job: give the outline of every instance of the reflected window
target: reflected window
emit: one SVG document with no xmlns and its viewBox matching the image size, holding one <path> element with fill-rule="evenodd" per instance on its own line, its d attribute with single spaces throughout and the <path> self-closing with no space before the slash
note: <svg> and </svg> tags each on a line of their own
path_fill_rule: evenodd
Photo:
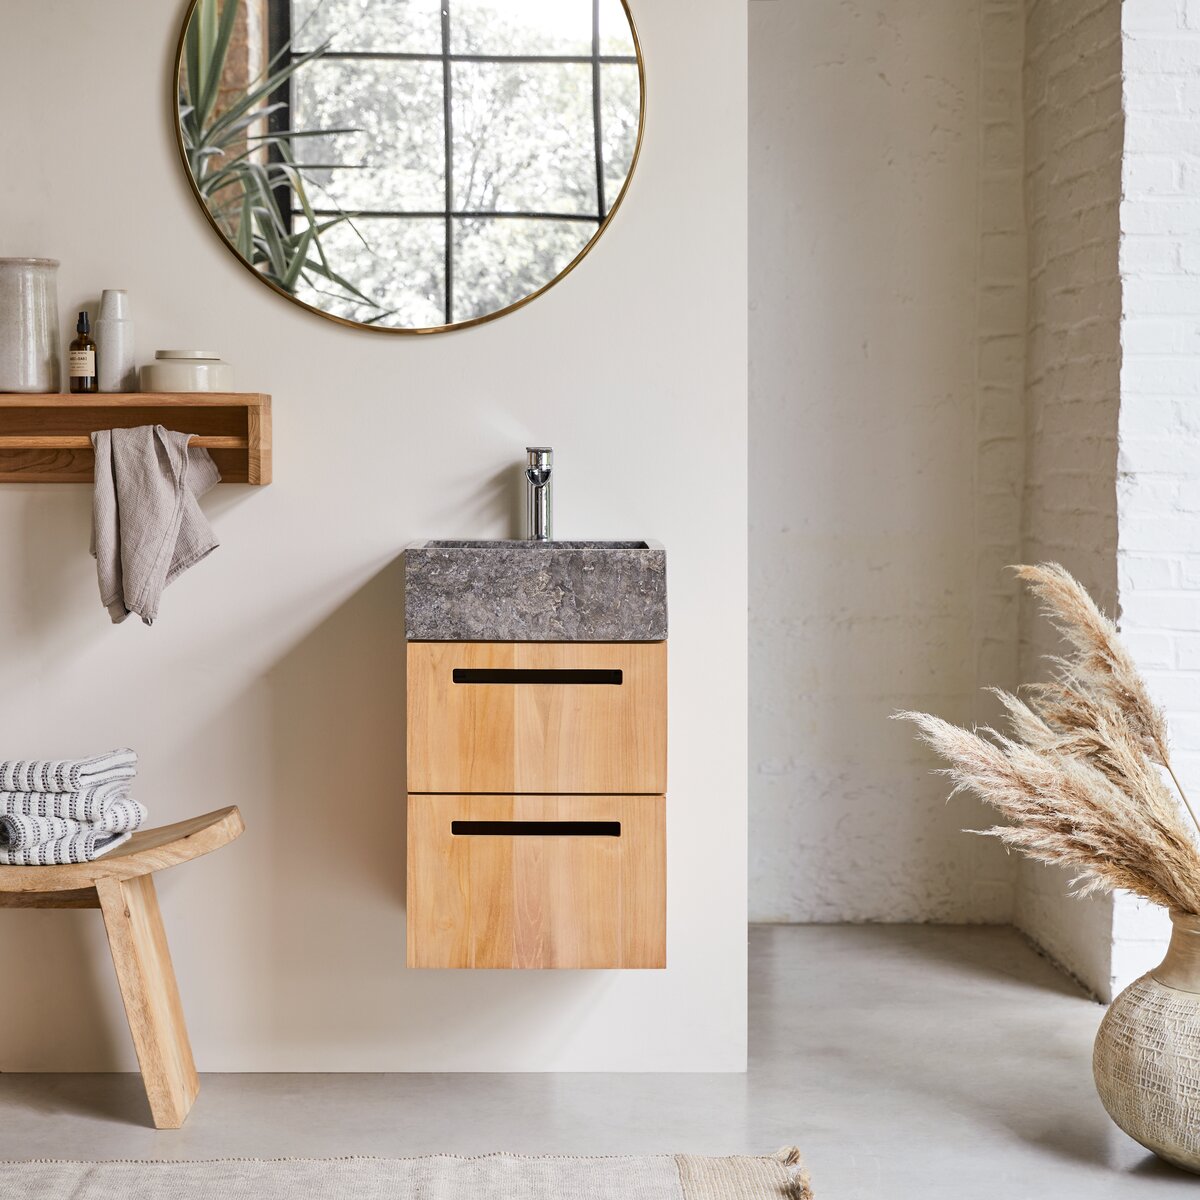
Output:
<svg viewBox="0 0 1200 1200">
<path fill-rule="evenodd" d="M 355 257 L 351 294 L 299 297 L 349 320 L 372 320 L 368 309 L 379 309 L 386 324 L 448 325 L 489 314 L 530 294 L 561 273 L 598 232 L 631 169 L 637 136 L 640 87 L 636 51 L 621 0 L 269 0 L 270 57 L 280 64 L 324 47 L 324 53 L 291 76 L 272 97 L 271 126 L 300 134 L 290 145 L 304 180 L 307 208 L 288 185 L 276 189 L 277 204 L 292 231 L 340 218 L 335 237 Z"/>
</svg>

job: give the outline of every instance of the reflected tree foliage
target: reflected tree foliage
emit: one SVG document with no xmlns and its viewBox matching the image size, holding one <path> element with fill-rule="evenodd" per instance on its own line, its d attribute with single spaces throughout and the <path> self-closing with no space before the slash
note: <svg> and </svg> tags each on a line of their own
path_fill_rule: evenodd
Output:
<svg viewBox="0 0 1200 1200">
<path fill-rule="evenodd" d="M 298 299 L 347 320 L 405 328 L 429 328 L 485 316 L 518 302 L 552 282 L 592 241 L 627 181 L 635 152 L 640 116 L 640 79 L 632 32 L 619 0 L 270 0 L 272 55 L 301 64 L 287 76 L 287 123 L 299 136 L 291 148 L 306 196 L 306 205 L 282 202 L 292 238 L 323 224 L 322 249 L 349 290 L 314 276 L 295 280 Z"/>
</svg>

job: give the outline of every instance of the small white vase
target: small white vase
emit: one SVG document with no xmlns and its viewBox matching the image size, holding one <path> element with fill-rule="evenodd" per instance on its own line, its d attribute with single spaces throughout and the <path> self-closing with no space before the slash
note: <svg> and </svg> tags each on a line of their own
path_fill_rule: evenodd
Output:
<svg viewBox="0 0 1200 1200">
<path fill-rule="evenodd" d="M 134 332 L 128 295 L 124 289 L 105 289 L 102 294 L 95 330 L 98 390 L 102 393 L 132 392 L 137 390 L 137 375 L 134 350 Z"/>
<path fill-rule="evenodd" d="M 59 320 L 56 282 L 58 261 L 38 258 L 0 258 L 0 392 L 29 393 L 56 393 L 60 385 Z"/>
<path fill-rule="evenodd" d="M 1099 1096 L 1108 1114 L 1127 1134 L 1165 1160 L 1191 1172 L 1200 1173 L 1200 917 L 1172 912 L 1172 936 L 1164 962 L 1129 986 L 1112 1003 L 1098 1030 L 1094 1048 L 1093 1069 Z"/>
</svg>

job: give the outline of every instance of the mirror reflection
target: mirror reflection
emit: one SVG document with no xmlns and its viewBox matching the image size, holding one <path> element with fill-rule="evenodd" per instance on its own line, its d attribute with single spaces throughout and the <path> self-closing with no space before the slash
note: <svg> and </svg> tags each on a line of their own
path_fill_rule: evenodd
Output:
<svg viewBox="0 0 1200 1200">
<path fill-rule="evenodd" d="M 196 0 L 184 24 L 177 71 L 180 147 L 196 193 L 225 242 L 261 277 L 303 304 L 342 321 L 390 330 L 427 331 L 497 316 L 537 294 L 571 268 L 598 237 L 623 194 L 636 158 L 642 117 L 642 69 L 631 21 L 623 0 Z"/>
</svg>

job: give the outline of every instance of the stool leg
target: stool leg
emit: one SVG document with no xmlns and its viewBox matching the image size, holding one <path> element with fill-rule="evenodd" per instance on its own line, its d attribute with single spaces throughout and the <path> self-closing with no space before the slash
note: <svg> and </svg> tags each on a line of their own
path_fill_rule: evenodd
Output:
<svg viewBox="0 0 1200 1200">
<path fill-rule="evenodd" d="M 195 1068 L 152 876 L 148 874 L 127 880 L 96 880 L 96 886 L 116 973 L 154 1121 L 156 1128 L 180 1128 L 199 1090 L 199 1079 Z"/>
</svg>

